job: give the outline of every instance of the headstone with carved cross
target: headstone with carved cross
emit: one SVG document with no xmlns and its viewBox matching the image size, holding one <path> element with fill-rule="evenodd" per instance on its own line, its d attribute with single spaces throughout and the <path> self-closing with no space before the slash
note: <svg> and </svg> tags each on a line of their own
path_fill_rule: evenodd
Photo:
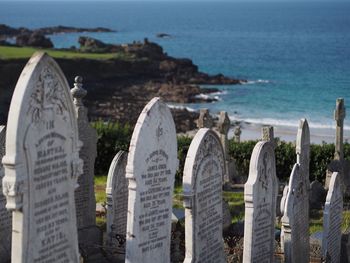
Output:
<svg viewBox="0 0 350 263">
<path fill-rule="evenodd" d="M 334 172 L 338 172 L 340 176 L 342 182 L 342 186 L 343 190 L 346 195 L 350 195 L 350 162 L 344 159 L 343 141 L 343 137 L 344 121 L 346 114 L 346 110 L 343 98 L 338 98 L 336 102 L 336 108 L 334 112 L 334 118 L 336 122 L 336 128 L 335 147 L 334 160 L 330 162 L 330 163 L 327 167 L 326 177 L 325 184 L 325 188 L 328 190 L 331 177 Z"/>
<path fill-rule="evenodd" d="M 87 109 L 83 103 L 83 98 L 87 95 L 87 91 L 82 86 L 82 76 L 76 76 L 74 86 L 71 90 L 77 118 L 79 134 L 79 138 L 83 145 L 79 152 L 79 157 L 84 161 L 83 170 L 83 174 L 78 179 L 78 185 L 75 193 L 75 197 L 77 217 L 77 221 L 79 244 L 81 250 L 85 251 L 84 256 L 90 256 L 99 253 L 99 249 L 92 249 L 102 245 L 102 234 L 100 230 L 96 225 L 96 203 L 94 189 L 94 164 L 97 153 L 97 134 L 94 128 L 92 128 L 89 122 L 87 114 Z"/>
<path fill-rule="evenodd" d="M 126 262 L 135 263 L 151 263 L 155 262 L 164 263 L 170 263 L 171 222 L 172 216 L 172 198 L 176 171 L 178 166 L 177 151 L 177 143 L 175 125 L 170 111 L 166 104 L 162 102 L 159 98 L 153 98 L 145 107 L 139 117 L 137 122 L 131 139 L 127 164 L 126 169 L 126 176 L 128 180 L 128 205 L 126 247 Z"/>
<path fill-rule="evenodd" d="M 244 188 L 245 212 L 243 263 L 258 262 L 273 262 L 273 258 L 275 243 L 275 228 L 276 206 L 276 202 L 278 187 L 278 183 L 276 175 L 276 169 L 274 149 L 273 145 L 265 140 L 257 143 L 254 148 L 250 162 L 249 176 Z"/>
<path fill-rule="evenodd" d="M 199 118 L 197 121 L 197 126 L 199 129 L 204 128 L 212 128 L 213 124 L 213 120 L 210 114 L 208 109 L 200 109 L 200 113 Z"/>
<path fill-rule="evenodd" d="M 2 187 L 2 179 L 4 175 L 4 170 L 1 161 L 2 158 L 5 154 L 5 142 L 6 126 L 0 126 L 0 256 L 1 262 L 7 263 L 10 262 L 11 256 L 11 240 L 12 232 L 11 234 L 12 228 L 12 217 L 11 212 L 6 210 L 6 199 L 3 194 Z"/>
<path fill-rule="evenodd" d="M 284 252 L 286 262 L 303 263 L 309 263 L 309 167 L 310 145 L 310 135 L 307 120 L 302 119 L 299 124 L 296 146 L 297 162 L 294 166 L 289 181 L 289 185 L 284 190 L 281 206 L 283 211 L 281 234 L 281 246 Z"/>
</svg>

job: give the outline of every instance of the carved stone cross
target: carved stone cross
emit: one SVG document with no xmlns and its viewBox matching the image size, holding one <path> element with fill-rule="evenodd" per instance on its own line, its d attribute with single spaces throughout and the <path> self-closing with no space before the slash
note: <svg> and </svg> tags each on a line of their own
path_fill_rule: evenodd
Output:
<svg viewBox="0 0 350 263">
<path fill-rule="evenodd" d="M 334 159 L 337 160 L 343 160 L 344 156 L 343 149 L 343 128 L 344 120 L 346 115 L 346 111 L 343 98 L 338 98 L 336 101 L 336 108 L 334 112 L 334 118 L 336 122 L 336 133 L 335 146 L 335 150 Z"/>
<path fill-rule="evenodd" d="M 197 126 L 199 129 L 202 128 L 212 128 L 213 124 L 213 121 L 208 109 L 200 109 L 200 115 L 198 120 L 197 121 Z"/>
</svg>

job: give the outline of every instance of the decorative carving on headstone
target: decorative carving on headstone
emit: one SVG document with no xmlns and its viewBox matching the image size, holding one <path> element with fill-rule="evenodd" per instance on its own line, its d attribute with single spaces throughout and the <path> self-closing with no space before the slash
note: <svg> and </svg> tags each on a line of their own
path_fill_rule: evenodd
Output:
<svg viewBox="0 0 350 263">
<path fill-rule="evenodd" d="M 6 154 L 3 160 L 6 175 L 3 179 L 3 191 L 7 199 L 7 208 L 13 212 L 12 241 L 12 262 L 24 262 L 28 263 L 41 262 L 78 262 L 79 258 L 74 195 L 74 189 L 78 177 L 82 172 L 82 162 L 79 156 L 80 143 L 78 137 L 78 129 L 72 99 L 66 79 L 60 68 L 53 59 L 44 53 L 39 52 L 34 54 L 25 67 L 18 81 L 12 98 L 7 126 L 8 131 L 6 138 Z"/>
<path fill-rule="evenodd" d="M 334 172 L 331 178 L 327 195 L 326 200 L 323 217 L 323 227 L 322 250 L 322 254 L 324 262 L 340 262 L 341 240 L 341 225 L 342 221 L 343 201 L 343 196 L 341 184 L 341 179 L 338 172 Z"/>
<path fill-rule="evenodd" d="M 223 228 L 222 179 L 225 172 L 225 164 L 223 148 L 219 139 L 215 132 L 206 128 L 199 130 L 192 141 L 187 155 L 184 169 L 183 184 L 185 215 L 185 232 L 186 254 L 184 263 L 209 262 L 226 262 L 224 255 L 222 232 Z"/>
<path fill-rule="evenodd" d="M 139 117 L 134 130 L 130 144 L 126 173 L 129 191 L 128 200 L 127 236 L 126 245 L 126 262 L 134 263 L 138 262 L 149 263 L 157 262 L 162 263 L 170 263 L 170 245 L 173 190 L 176 170 L 178 166 L 177 153 L 177 142 L 175 125 L 169 109 L 159 98 L 153 98 L 145 107 Z"/>
<path fill-rule="evenodd" d="M 256 262 L 273 262 L 273 257 L 275 245 L 275 238 L 274 240 L 275 230 L 276 202 L 278 187 L 278 183 L 276 175 L 276 169 L 274 147 L 270 142 L 263 141 L 257 143 L 254 148 L 250 162 L 249 176 L 244 189 L 245 211 L 244 243 L 243 256 L 243 263 Z"/>
<path fill-rule="evenodd" d="M 200 113 L 199 118 L 197 121 L 197 126 L 199 129 L 204 128 L 212 128 L 213 124 L 213 120 L 210 114 L 208 109 L 200 109 Z"/>
<path fill-rule="evenodd" d="M 12 228 L 12 216 L 11 212 L 6 210 L 6 199 L 3 194 L 2 187 L 2 179 L 4 176 L 4 169 L 1 162 L 2 157 L 5 155 L 5 144 L 6 130 L 5 126 L 0 126 L 0 259 L 5 263 L 10 262 L 11 256 L 11 240 L 12 232 L 11 234 Z"/>
<path fill-rule="evenodd" d="M 107 207 L 107 220 L 106 233 L 107 239 L 106 241 L 108 249 L 111 253 L 125 254 L 126 230 L 127 219 L 128 203 L 128 183 L 126 177 L 127 153 L 123 151 L 119 151 L 114 158 L 109 169 L 106 188 L 107 201 L 106 209 Z"/>
<path fill-rule="evenodd" d="M 102 234 L 96 225 L 96 203 L 94 189 L 94 165 L 97 152 L 97 134 L 94 128 L 91 127 L 87 115 L 88 111 L 83 102 L 84 97 L 87 95 L 87 92 L 82 86 L 83 79 L 80 75 L 75 78 L 74 88 L 71 89 L 78 125 L 79 139 L 83 144 L 79 152 L 79 156 L 83 161 L 83 173 L 78 179 L 78 186 L 75 192 L 76 211 L 79 242 L 80 249 L 87 251 L 88 254 L 94 254 L 100 252 L 91 248 L 97 245 L 102 245 Z"/>
</svg>

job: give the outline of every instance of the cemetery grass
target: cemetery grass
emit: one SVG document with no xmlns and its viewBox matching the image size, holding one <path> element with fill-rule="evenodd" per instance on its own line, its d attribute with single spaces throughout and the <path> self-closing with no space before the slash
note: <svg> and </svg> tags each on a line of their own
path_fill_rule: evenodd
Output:
<svg viewBox="0 0 350 263">
<path fill-rule="evenodd" d="M 78 58 L 85 59 L 89 59 L 104 60 L 111 59 L 128 60 L 132 60 L 135 58 L 131 55 L 127 54 L 123 52 L 113 53 L 85 53 L 81 52 L 64 50 L 42 49 L 27 47 L 0 46 L 0 59 L 8 60 L 11 59 L 19 59 L 30 58 L 34 52 L 38 51 L 42 51 L 46 52 L 51 56 L 55 58 L 78 59 Z"/>
</svg>

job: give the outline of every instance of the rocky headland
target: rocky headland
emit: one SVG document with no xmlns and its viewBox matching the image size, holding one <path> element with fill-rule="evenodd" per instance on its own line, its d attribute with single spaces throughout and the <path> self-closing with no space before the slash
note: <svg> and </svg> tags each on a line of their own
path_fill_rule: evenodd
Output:
<svg viewBox="0 0 350 263">
<path fill-rule="evenodd" d="M 103 60 L 93 59 L 75 59 L 57 58 L 56 60 L 65 74 L 71 86 L 76 75 L 81 75 L 84 79 L 84 88 L 88 90 L 86 101 L 91 119 L 115 120 L 133 125 L 145 104 L 152 98 L 156 96 L 162 97 L 166 102 L 179 103 L 212 102 L 214 98 L 198 95 L 217 92 L 217 88 L 204 88 L 199 85 L 207 85 L 240 84 L 246 81 L 223 76 L 222 74 L 210 75 L 199 71 L 197 66 L 189 59 L 181 59 L 172 57 L 166 54 L 158 44 L 150 42 L 146 39 L 142 42 L 135 42 L 123 45 L 107 44 L 95 39 L 87 37 L 79 38 L 80 48 L 74 52 L 116 52 L 116 58 Z M 0 88 L 1 92 L 0 103 L 0 124 L 5 124 L 12 94 L 21 71 L 28 59 L 0 59 Z M 172 109 L 178 132 L 184 132 L 195 128 L 195 121 L 198 117 L 198 113 L 176 108 Z"/>
</svg>

